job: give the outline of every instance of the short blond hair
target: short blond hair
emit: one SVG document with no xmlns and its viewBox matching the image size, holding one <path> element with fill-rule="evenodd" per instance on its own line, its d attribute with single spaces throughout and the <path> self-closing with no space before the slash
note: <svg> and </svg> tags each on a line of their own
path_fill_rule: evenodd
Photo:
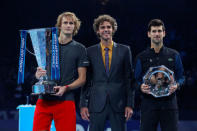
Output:
<svg viewBox="0 0 197 131">
<path fill-rule="evenodd" d="M 80 29 L 81 22 L 79 18 L 77 17 L 76 16 L 73 12 L 64 12 L 62 13 L 58 16 L 56 25 L 55 25 L 58 29 L 58 33 L 60 33 L 60 29 L 62 22 L 63 17 L 69 17 L 73 20 L 75 27 L 74 28 L 73 35 L 76 35 L 77 34 L 79 29 Z"/>
</svg>

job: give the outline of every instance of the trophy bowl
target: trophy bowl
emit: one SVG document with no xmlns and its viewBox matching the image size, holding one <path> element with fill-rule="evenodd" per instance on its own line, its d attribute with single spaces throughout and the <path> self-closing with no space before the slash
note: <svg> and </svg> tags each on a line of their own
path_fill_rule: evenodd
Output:
<svg viewBox="0 0 197 131">
<path fill-rule="evenodd" d="M 174 84 L 176 84 L 174 77 L 174 72 L 169 69 L 163 65 L 159 66 L 153 67 L 150 67 L 146 73 L 143 78 L 143 82 L 150 87 L 150 94 L 157 98 L 160 97 L 168 96 L 170 95 L 169 88 Z"/>
</svg>

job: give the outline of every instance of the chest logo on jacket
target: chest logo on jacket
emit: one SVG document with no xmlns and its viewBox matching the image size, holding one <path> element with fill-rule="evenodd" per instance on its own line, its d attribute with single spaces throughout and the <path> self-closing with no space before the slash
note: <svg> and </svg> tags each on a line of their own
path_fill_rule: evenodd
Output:
<svg viewBox="0 0 197 131">
<path fill-rule="evenodd" d="M 173 58 L 168 58 L 169 63 L 170 62 L 174 61 Z"/>
</svg>

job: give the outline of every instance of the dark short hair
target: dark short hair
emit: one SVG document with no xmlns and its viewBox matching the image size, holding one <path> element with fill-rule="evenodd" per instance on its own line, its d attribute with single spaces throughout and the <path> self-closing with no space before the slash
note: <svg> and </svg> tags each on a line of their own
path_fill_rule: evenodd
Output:
<svg viewBox="0 0 197 131">
<path fill-rule="evenodd" d="M 148 31 L 150 32 L 151 31 L 151 27 L 154 26 L 162 26 L 163 31 L 165 31 L 165 27 L 163 21 L 159 19 L 154 19 L 150 21 L 148 25 Z"/>
</svg>

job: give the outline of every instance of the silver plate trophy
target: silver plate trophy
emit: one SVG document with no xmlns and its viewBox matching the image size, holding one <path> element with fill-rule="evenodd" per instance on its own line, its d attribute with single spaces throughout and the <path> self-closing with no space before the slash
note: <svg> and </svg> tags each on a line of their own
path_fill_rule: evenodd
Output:
<svg viewBox="0 0 197 131">
<path fill-rule="evenodd" d="M 170 95 L 169 90 L 170 86 L 174 85 L 175 84 L 176 84 L 174 77 L 174 72 L 169 69 L 163 65 L 155 67 L 150 67 L 146 73 L 143 78 L 143 82 L 149 86 L 150 87 L 150 91 L 151 95 L 152 95 L 157 98 L 160 97 L 168 96 Z"/>
<path fill-rule="evenodd" d="M 59 78 L 56 78 L 57 75 L 59 77 L 59 51 L 57 35 L 57 29 L 55 28 L 42 28 L 40 29 L 34 29 L 28 30 L 28 32 L 30 35 L 31 40 L 34 51 L 34 55 L 36 56 L 36 59 L 38 66 L 47 71 L 47 75 L 39 78 L 39 81 L 32 86 L 32 95 L 49 94 L 54 94 L 55 92 L 53 87 L 57 85 L 55 81 L 59 79 Z"/>
</svg>

